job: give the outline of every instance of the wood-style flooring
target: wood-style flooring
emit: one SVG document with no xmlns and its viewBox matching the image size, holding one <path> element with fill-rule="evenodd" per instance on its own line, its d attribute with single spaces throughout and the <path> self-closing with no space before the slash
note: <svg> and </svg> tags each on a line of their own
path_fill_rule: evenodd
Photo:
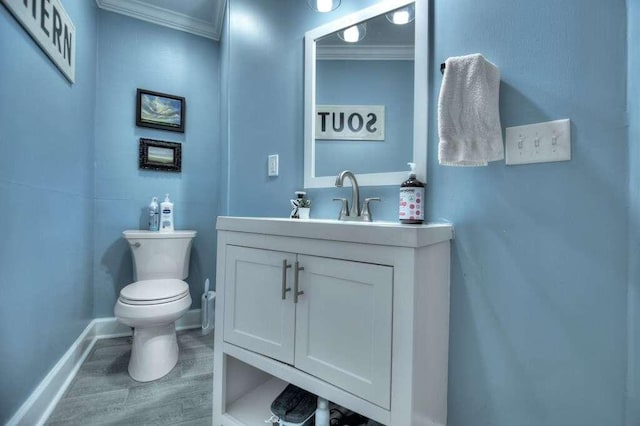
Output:
<svg viewBox="0 0 640 426">
<path fill-rule="evenodd" d="M 177 365 L 168 375 L 156 381 L 145 383 L 137 382 L 130 378 L 127 371 L 131 348 L 131 337 L 98 340 L 91 353 L 85 361 L 71 384 L 47 421 L 46 425 L 191 425 L 212 425 L 212 415 L 213 332 L 203 337 L 200 328 L 178 332 L 179 358 Z"/>
</svg>

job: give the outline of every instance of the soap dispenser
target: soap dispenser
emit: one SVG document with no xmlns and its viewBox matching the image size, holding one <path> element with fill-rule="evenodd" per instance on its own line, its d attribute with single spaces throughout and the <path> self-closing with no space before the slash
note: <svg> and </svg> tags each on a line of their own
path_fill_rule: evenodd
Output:
<svg viewBox="0 0 640 426">
<path fill-rule="evenodd" d="M 160 204 L 161 209 L 160 224 L 160 232 L 174 232 L 173 213 L 173 204 L 169 198 L 169 194 L 165 194 L 165 200 Z"/>
<path fill-rule="evenodd" d="M 421 224 L 424 220 L 424 184 L 416 179 L 415 163 L 408 163 L 410 169 L 408 179 L 401 184 L 400 189 L 399 219 L 402 224 Z"/>
</svg>

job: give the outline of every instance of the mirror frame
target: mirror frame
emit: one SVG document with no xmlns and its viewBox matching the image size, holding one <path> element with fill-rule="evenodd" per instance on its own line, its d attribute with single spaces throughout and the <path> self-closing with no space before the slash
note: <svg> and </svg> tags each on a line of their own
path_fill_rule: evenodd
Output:
<svg viewBox="0 0 640 426">
<path fill-rule="evenodd" d="M 428 50 L 429 46 L 428 35 L 428 0 L 384 0 L 377 4 L 323 25 L 305 33 L 305 53 L 304 76 L 305 93 L 304 104 L 304 188 L 326 188 L 335 186 L 335 176 L 315 176 L 315 143 L 316 67 L 316 40 L 337 31 L 415 2 L 414 88 L 413 129 L 413 161 L 416 165 L 417 178 L 426 184 L 428 113 Z M 408 166 L 405 170 L 393 172 L 356 174 L 360 186 L 373 186 L 398 185 L 407 178 Z"/>
</svg>

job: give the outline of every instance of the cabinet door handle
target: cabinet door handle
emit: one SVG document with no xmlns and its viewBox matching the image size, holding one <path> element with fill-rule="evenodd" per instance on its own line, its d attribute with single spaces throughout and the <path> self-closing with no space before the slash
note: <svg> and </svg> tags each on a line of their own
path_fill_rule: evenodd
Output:
<svg viewBox="0 0 640 426">
<path fill-rule="evenodd" d="M 304 267 L 300 267 L 298 261 L 296 261 L 295 264 L 294 284 L 294 288 L 293 292 L 294 296 L 294 303 L 298 303 L 298 297 L 303 294 L 304 294 L 304 291 L 299 291 L 299 271 L 305 270 L 304 269 Z"/>
<path fill-rule="evenodd" d="M 281 296 L 282 300 L 286 300 L 286 293 L 291 290 L 291 288 L 287 288 L 286 279 L 287 281 L 287 269 L 292 267 L 291 266 L 293 265 L 287 264 L 287 260 L 285 258 L 282 263 L 282 279 Z"/>
</svg>

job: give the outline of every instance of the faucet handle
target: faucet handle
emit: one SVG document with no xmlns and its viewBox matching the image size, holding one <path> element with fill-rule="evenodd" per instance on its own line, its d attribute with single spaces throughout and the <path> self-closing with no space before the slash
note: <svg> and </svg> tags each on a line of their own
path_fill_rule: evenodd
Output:
<svg viewBox="0 0 640 426">
<path fill-rule="evenodd" d="M 372 218 L 369 207 L 369 202 L 372 201 L 381 201 L 381 197 L 372 197 L 370 198 L 365 198 L 363 202 L 362 209 L 362 214 L 363 221 L 371 222 Z"/>
<path fill-rule="evenodd" d="M 342 202 L 341 209 L 339 215 L 339 220 L 341 220 L 349 214 L 348 201 L 346 198 L 333 198 L 333 201 L 340 201 Z"/>
</svg>

